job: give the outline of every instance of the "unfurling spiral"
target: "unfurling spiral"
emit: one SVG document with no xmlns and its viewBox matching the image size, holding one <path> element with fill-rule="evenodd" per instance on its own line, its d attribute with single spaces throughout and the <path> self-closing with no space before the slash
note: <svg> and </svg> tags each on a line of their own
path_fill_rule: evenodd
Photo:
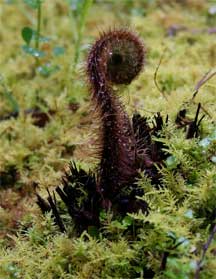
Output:
<svg viewBox="0 0 216 279">
<path fill-rule="evenodd" d="M 107 33 L 102 34 L 92 47 L 89 53 L 87 63 L 87 73 L 92 92 L 93 100 L 99 111 L 99 119 L 101 123 L 101 132 L 99 140 L 100 146 L 99 187 L 104 196 L 111 198 L 127 183 L 133 182 L 137 172 L 135 164 L 136 156 L 136 144 L 133 130 L 129 119 L 123 107 L 118 98 L 114 93 L 112 88 L 112 84 L 128 84 L 139 74 L 143 67 L 145 54 L 143 44 L 139 38 L 133 33 L 127 30 L 120 30 L 107 31 Z"/>
<path fill-rule="evenodd" d="M 98 77 L 104 80 L 102 82 L 109 81 L 118 84 L 128 84 L 139 74 L 142 69 L 144 63 L 145 53 L 143 44 L 141 40 L 133 33 L 129 31 L 125 30 L 115 30 L 102 34 L 100 38 L 96 41 L 91 50 L 88 57 L 88 66 L 87 70 L 89 78 L 90 83 L 94 86 L 96 86 L 96 83 L 102 80 L 98 80 Z M 96 73 L 97 77 L 94 76 Z"/>
</svg>

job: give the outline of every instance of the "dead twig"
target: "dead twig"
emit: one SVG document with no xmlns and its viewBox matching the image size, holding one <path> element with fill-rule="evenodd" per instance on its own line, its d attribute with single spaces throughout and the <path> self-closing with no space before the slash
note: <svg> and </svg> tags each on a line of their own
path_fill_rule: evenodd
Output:
<svg viewBox="0 0 216 279">
<path fill-rule="evenodd" d="M 197 262 L 197 266 L 195 274 L 194 279 L 199 279 L 199 277 L 203 261 L 205 257 L 207 251 L 211 244 L 211 243 L 213 240 L 216 233 L 216 224 L 215 224 L 212 231 L 211 232 L 209 237 L 207 241 L 203 246 L 201 259 Z"/>
<path fill-rule="evenodd" d="M 194 100 L 199 91 L 200 88 L 208 81 L 213 77 L 216 75 L 216 71 L 215 71 L 211 73 L 210 73 L 211 71 L 210 70 L 206 73 L 205 73 L 203 77 L 199 80 L 194 89 L 194 94 L 193 92 L 192 100 Z"/>
<path fill-rule="evenodd" d="M 210 73 L 211 72 L 210 69 L 209 71 L 205 73 L 203 77 L 198 81 L 194 89 L 193 95 L 191 99 L 191 102 L 195 104 L 196 104 L 195 99 L 195 98 L 197 95 L 201 87 L 212 78 L 216 75 L 216 71 L 212 71 L 214 72 Z M 202 106 L 204 105 L 201 105 L 201 108 L 205 113 L 206 114 L 211 118 L 212 118 L 211 114 Z"/>
</svg>

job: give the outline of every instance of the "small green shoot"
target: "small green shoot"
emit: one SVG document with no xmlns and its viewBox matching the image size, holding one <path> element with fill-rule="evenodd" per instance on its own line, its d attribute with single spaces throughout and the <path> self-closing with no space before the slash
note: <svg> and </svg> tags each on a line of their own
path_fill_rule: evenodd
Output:
<svg viewBox="0 0 216 279">
<path fill-rule="evenodd" d="M 30 27 L 24 27 L 21 32 L 22 37 L 26 44 L 21 48 L 23 49 L 25 53 L 29 54 L 35 57 L 37 67 L 39 64 L 39 58 L 45 56 L 44 52 L 40 50 L 41 32 L 42 11 L 42 4 L 45 0 L 23 0 L 23 1 L 26 5 L 32 9 L 38 10 L 37 11 L 37 19 L 36 30 L 35 30 Z M 35 43 L 33 47 L 29 46 L 34 38 Z"/>
<path fill-rule="evenodd" d="M 12 109 L 12 112 L 15 113 L 19 113 L 19 105 L 17 101 L 10 90 L 9 89 L 4 80 L 3 76 L 1 74 L 0 76 L 0 85 L 1 85 L 3 89 L 2 93 L 3 95 L 10 105 Z"/>
<path fill-rule="evenodd" d="M 72 24 L 75 41 L 75 50 L 73 68 L 73 72 L 76 68 L 76 66 L 79 60 L 79 58 L 81 50 L 81 43 L 83 36 L 84 29 L 87 15 L 93 1 L 91 0 L 68 0 L 68 4 L 70 5 L 70 12 L 69 12 Z"/>
</svg>

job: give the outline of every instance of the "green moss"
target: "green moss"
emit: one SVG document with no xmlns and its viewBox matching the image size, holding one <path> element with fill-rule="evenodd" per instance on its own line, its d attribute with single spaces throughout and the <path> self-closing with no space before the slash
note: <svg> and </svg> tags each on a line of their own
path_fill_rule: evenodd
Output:
<svg viewBox="0 0 216 279">
<path fill-rule="evenodd" d="M 191 100 L 195 85 L 209 69 L 215 70 L 216 45 L 214 39 L 214 34 L 209 34 L 208 30 L 212 25 L 212 17 L 208 13 L 213 1 L 197 1 L 189 0 L 179 4 L 175 1 L 132 1 L 111 1 L 94 3 L 85 16 L 85 29 L 73 31 L 71 26 L 69 3 L 77 1 L 43 1 L 42 10 L 41 35 L 47 40 L 39 43 L 40 50 L 46 55 L 40 58 L 40 71 L 34 57 L 22 51 L 23 40 L 20 32 L 26 25 L 36 29 L 36 11 L 29 8 L 21 1 L 3 1 L 0 10 L 1 21 L 5 23 L 0 32 L 0 72 L 4 79 L 4 84 L 0 83 L 0 118 L 19 108 L 20 116 L 0 122 L 0 174 L 7 178 L 7 188 L 4 180 L 0 179 L 0 277 L 7 279 L 60 278 L 64 279 L 105 278 L 148 278 L 155 272 L 155 278 L 193 278 L 197 267 L 197 262 L 201 259 L 203 246 L 207 241 L 215 223 L 216 173 L 215 155 L 216 149 L 215 131 L 216 111 L 216 89 L 214 77 L 202 86 L 193 103 Z M 83 71 L 88 46 L 98 34 L 98 26 L 101 31 L 113 25 L 118 26 L 132 25 L 143 39 L 147 49 L 147 59 L 144 73 L 122 93 L 129 115 L 138 110 L 141 114 L 151 117 L 159 110 L 164 117 L 168 114 L 170 120 L 161 137 L 156 139 L 165 143 L 169 156 L 161 170 L 163 187 L 156 189 L 144 175 L 138 182 L 145 192 L 144 199 L 150 204 L 150 212 L 148 216 L 141 213 L 128 215 L 127 219 L 115 220 L 111 214 L 100 214 L 104 221 L 104 228 L 98 232 L 83 233 L 80 237 L 76 237 L 68 217 L 64 216 L 68 222 L 67 227 L 71 228 L 70 235 L 60 234 L 50 215 L 42 217 L 35 204 L 34 187 L 39 186 L 40 193 L 45 195 L 47 187 L 51 190 L 60 183 L 62 174 L 71 159 L 78 160 L 85 169 L 94 168 L 96 164 L 94 145 L 97 126 L 93 118 L 93 109 L 89 106 L 90 98 Z M 186 140 L 184 132 L 173 125 L 177 112 L 186 107 L 190 118 L 194 117 L 199 101 L 203 107 L 201 114 L 207 114 L 201 124 L 201 138 Z M 214 237 L 202 263 L 200 278 L 205 279 L 214 278 L 216 270 L 215 252 L 216 248 L 216 241 Z M 36 108 L 49 115 L 49 120 L 42 129 L 34 124 L 35 119 L 25 110 Z M 164 56 L 157 75 L 158 84 L 167 98 L 163 97 L 154 84 L 154 74 L 163 51 Z M 167 35 L 172 26 L 185 27 L 172 36 Z M 10 168 L 15 166 L 17 173 L 16 180 L 11 179 Z M 164 256 L 168 255 L 165 271 L 161 266 Z M 69 104 L 79 104 L 75 110 L 69 109 Z M 10 92 L 12 99 L 6 96 Z M 76 69 L 73 62 L 78 63 Z M 136 224 L 139 228 L 136 232 Z"/>
</svg>

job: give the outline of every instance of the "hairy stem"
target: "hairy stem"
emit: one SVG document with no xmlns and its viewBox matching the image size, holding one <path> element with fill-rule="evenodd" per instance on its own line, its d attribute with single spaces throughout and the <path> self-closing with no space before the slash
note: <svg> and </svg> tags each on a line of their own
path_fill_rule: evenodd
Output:
<svg viewBox="0 0 216 279">
<path fill-rule="evenodd" d="M 131 124 L 122 104 L 119 99 L 115 94 L 112 88 L 113 84 L 129 84 L 138 74 L 142 69 L 144 57 L 144 50 L 141 41 L 137 38 L 135 34 L 125 30 L 114 30 L 101 35 L 101 36 L 92 47 L 89 54 L 88 59 L 87 71 L 92 91 L 93 100 L 99 112 L 99 117 L 101 124 L 100 128 L 101 132 L 100 137 L 100 155 L 99 178 L 99 183 L 100 189 L 104 196 L 110 200 L 120 189 L 126 183 L 132 182 L 136 176 L 135 157 L 135 138 Z"/>
</svg>

